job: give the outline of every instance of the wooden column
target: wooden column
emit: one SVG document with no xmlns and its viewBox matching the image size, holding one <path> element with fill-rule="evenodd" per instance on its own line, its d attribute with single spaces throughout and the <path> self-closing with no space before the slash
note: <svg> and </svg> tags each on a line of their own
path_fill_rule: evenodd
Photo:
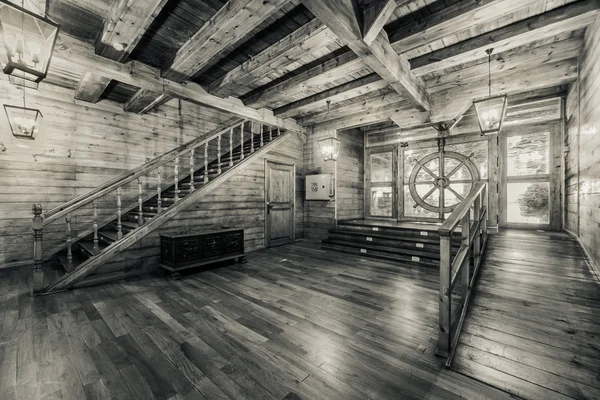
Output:
<svg viewBox="0 0 600 400">
<path fill-rule="evenodd" d="M 204 148 L 204 183 L 206 183 L 209 181 L 208 174 L 208 142 L 206 142 Z"/>
<path fill-rule="evenodd" d="M 122 190 L 120 186 L 118 189 L 117 187 L 117 236 L 118 240 L 122 239 L 123 235 L 122 228 L 122 205 L 121 198 Z"/>
<path fill-rule="evenodd" d="M 177 156 L 174 160 L 174 198 L 176 203 L 179 199 L 178 179 L 179 167 L 179 159 Z"/>
<path fill-rule="evenodd" d="M 243 160 L 244 158 L 244 124 L 243 122 L 240 126 L 240 142 L 241 150 L 240 159 Z"/>
<path fill-rule="evenodd" d="M 217 174 L 219 174 L 219 176 L 222 172 L 221 165 L 221 135 L 219 134 L 217 138 Z"/>
<path fill-rule="evenodd" d="M 94 200 L 92 201 L 93 209 L 93 255 L 97 255 L 99 252 L 98 226 L 98 224 L 97 201 L 98 200 Z"/>
<path fill-rule="evenodd" d="M 190 192 L 192 192 L 195 190 L 194 181 L 194 150 L 193 148 L 190 152 Z"/>
<path fill-rule="evenodd" d="M 42 264 L 43 257 L 42 250 L 43 224 L 42 208 L 41 204 L 37 203 L 32 206 L 33 217 L 32 221 L 34 245 L 33 248 L 33 293 L 40 293 L 43 289 L 43 281 L 44 277 L 43 273 Z"/>
<path fill-rule="evenodd" d="M 229 167 L 231 168 L 233 165 L 233 128 L 230 129 L 229 144 Z"/>
<path fill-rule="evenodd" d="M 66 228 L 66 232 L 67 254 L 66 258 L 67 264 L 65 267 L 66 271 L 69 272 L 73 271 L 73 266 L 72 243 L 72 234 L 71 223 L 72 219 L 70 215 L 65 215 Z"/>
<path fill-rule="evenodd" d="M 440 236 L 440 277 L 439 300 L 439 336 L 437 354 L 447 357 L 449 355 L 451 346 L 451 291 L 450 287 L 451 283 L 451 265 L 452 259 L 451 238 L 451 234 L 448 236 Z"/>
<path fill-rule="evenodd" d="M 157 170 L 157 213 L 161 213 L 162 211 L 162 198 L 161 179 L 161 175 L 162 169 L 159 167 Z"/>
</svg>

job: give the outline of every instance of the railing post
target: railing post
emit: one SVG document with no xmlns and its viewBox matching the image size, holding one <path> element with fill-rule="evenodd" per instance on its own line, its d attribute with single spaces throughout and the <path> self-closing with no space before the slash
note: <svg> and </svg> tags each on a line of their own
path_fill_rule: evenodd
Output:
<svg viewBox="0 0 600 400">
<path fill-rule="evenodd" d="M 255 122 L 251 121 L 250 122 L 251 144 L 250 152 L 251 154 L 254 153 L 255 149 L 254 148 L 254 123 Z"/>
<path fill-rule="evenodd" d="M 176 203 L 179 199 L 179 192 L 178 185 L 179 179 L 178 181 L 179 165 L 179 157 L 176 157 L 174 160 L 174 198 Z"/>
<path fill-rule="evenodd" d="M 473 243 L 473 259 L 474 267 L 479 265 L 480 261 L 481 251 L 481 237 L 482 227 L 483 221 L 481 221 L 482 213 L 482 207 L 481 207 L 483 196 L 483 190 L 475 201 L 474 204 L 474 214 L 475 222 L 477 227 L 477 231 L 474 236 Z"/>
<path fill-rule="evenodd" d="M 229 167 L 232 167 L 233 165 L 233 128 L 230 129 L 229 144 Z"/>
<path fill-rule="evenodd" d="M 482 245 L 484 244 L 487 239 L 487 231 L 489 212 L 489 206 L 488 201 L 489 203 L 488 190 L 488 184 L 485 184 L 483 189 L 482 192 L 482 207 L 484 207 L 487 213 L 487 215 L 482 222 L 482 230 L 483 240 Z"/>
<path fill-rule="evenodd" d="M 208 142 L 206 142 L 204 148 L 204 183 L 206 183 L 209 181 L 208 174 Z"/>
<path fill-rule="evenodd" d="M 161 175 L 162 169 L 159 167 L 157 170 L 157 213 L 161 213 L 162 211 L 162 198 L 161 179 Z"/>
<path fill-rule="evenodd" d="M 241 146 L 240 144 L 241 149 L 241 153 L 240 158 L 242 161 L 244 158 L 244 123 L 241 123 L 240 126 L 240 140 Z"/>
<path fill-rule="evenodd" d="M 40 293 L 43 289 L 43 282 L 44 278 L 42 266 L 42 261 L 43 259 L 42 250 L 43 224 L 42 205 L 37 203 L 32 206 L 33 218 L 32 220 L 33 236 L 34 243 L 33 244 L 33 293 Z"/>
<path fill-rule="evenodd" d="M 272 141 L 273 139 L 273 127 L 271 126 L 269 126 L 269 141 Z"/>
<path fill-rule="evenodd" d="M 122 228 L 122 204 L 121 197 L 122 191 L 121 187 L 118 187 L 116 193 L 117 191 L 117 236 L 118 240 L 122 239 L 123 235 Z"/>
<path fill-rule="evenodd" d="M 192 192 L 195 190 L 194 181 L 194 150 L 193 148 L 190 152 L 190 192 Z"/>
<path fill-rule="evenodd" d="M 72 243 L 72 232 L 71 223 L 72 219 L 70 214 L 65 216 L 66 228 L 66 232 L 67 254 L 66 259 L 67 263 L 66 268 L 67 272 L 73 271 L 73 266 Z"/>
<path fill-rule="evenodd" d="M 260 124 L 259 126 L 260 142 L 260 147 L 262 148 L 264 146 L 263 129 L 263 124 Z"/>
<path fill-rule="evenodd" d="M 222 173 L 221 164 L 221 136 L 219 133 L 217 140 L 217 174 L 221 174 Z"/>
<path fill-rule="evenodd" d="M 471 251 L 469 250 L 465 258 L 461 267 L 460 275 L 462 294 L 462 299 L 463 307 L 466 307 L 466 301 L 470 287 L 471 254 Z M 461 247 L 470 248 L 471 244 L 470 242 L 471 226 L 470 212 L 469 210 L 461 220 L 461 236 L 462 240 Z"/>
<path fill-rule="evenodd" d="M 440 236 L 440 276 L 439 299 L 439 334 L 437 354 L 447 357 L 450 353 L 451 341 L 451 277 L 452 273 L 451 269 L 452 255 L 451 241 L 452 233 L 448 236 Z"/>
<path fill-rule="evenodd" d="M 277 137 L 279 137 L 281 135 L 279 126 L 277 129 Z"/>
<path fill-rule="evenodd" d="M 142 226 L 144 224 L 143 211 L 143 192 L 142 181 L 141 177 L 138 177 L 138 226 Z"/>
<path fill-rule="evenodd" d="M 97 200 L 92 200 L 93 207 L 93 254 L 94 256 L 98 254 L 99 252 L 98 226 Z"/>
</svg>

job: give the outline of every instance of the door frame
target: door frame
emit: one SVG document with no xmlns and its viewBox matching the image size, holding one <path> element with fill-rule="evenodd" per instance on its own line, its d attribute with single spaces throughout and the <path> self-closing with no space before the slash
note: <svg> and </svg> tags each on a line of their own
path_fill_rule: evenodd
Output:
<svg viewBox="0 0 600 400">
<path fill-rule="evenodd" d="M 290 243 L 295 243 L 295 235 L 296 229 L 295 225 L 296 213 L 296 163 L 287 163 L 273 160 L 265 157 L 264 162 L 264 176 L 265 180 L 264 185 L 264 206 L 265 226 L 264 230 L 265 234 L 264 239 L 264 247 L 268 249 L 271 245 L 271 241 L 270 236 L 271 234 L 269 220 L 269 210 L 267 204 L 269 201 L 269 164 L 283 165 L 292 168 L 291 173 L 291 194 L 292 212 L 290 228 Z"/>
<path fill-rule="evenodd" d="M 562 189 L 561 182 L 562 168 L 561 144 L 562 126 L 560 122 L 550 122 L 550 123 L 526 125 L 519 127 L 505 128 L 500 134 L 499 150 L 500 154 L 500 179 L 498 193 L 498 222 L 499 228 L 560 231 L 562 227 Z M 507 139 L 512 136 L 532 134 L 545 131 L 549 132 L 548 167 L 548 174 L 536 176 L 507 177 Z M 513 182 L 549 182 L 549 222 L 545 224 L 511 223 L 507 222 L 507 184 Z"/>
<path fill-rule="evenodd" d="M 371 219 L 394 220 L 398 219 L 398 201 L 399 197 L 398 172 L 399 159 L 398 154 L 398 147 L 397 143 L 392 145 L 387 145 L 367 148 L 365 152 L 364 184 L 365 189 L 364 210 L 365 217 Z M 370 160 L 372 154 L 387 153 L 392 152 L 392 179 L 391 183 L 392 187 L 392 216 L 371 216 L 370 212 L 371 198 L 371 164 Z M 381 186 L 386 183 L 380 183 Z"/>
</svg>

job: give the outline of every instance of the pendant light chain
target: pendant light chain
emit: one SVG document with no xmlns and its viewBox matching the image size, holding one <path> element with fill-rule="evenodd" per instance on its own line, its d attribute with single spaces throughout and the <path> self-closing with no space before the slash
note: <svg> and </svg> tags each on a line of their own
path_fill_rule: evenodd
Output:
<svg viewBox="0 0 600 400">
<path fill-rule="evenodd" d="M 491 70 L 491 57 L 493 50 L 493 48 L 489 48 L 491 49 L 487 49 L 486 51 L 488 55 L 488 81 L 489 97 L 493 96 L 492 95 L 492 89 Z"/>
</svg>

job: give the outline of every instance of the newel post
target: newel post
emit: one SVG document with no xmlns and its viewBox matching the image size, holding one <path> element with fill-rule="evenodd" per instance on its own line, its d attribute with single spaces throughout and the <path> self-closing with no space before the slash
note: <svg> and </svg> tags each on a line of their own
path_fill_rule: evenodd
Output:
<svg viewBox="0 0 600 400">
<path fill-rule="evenodd" d="M 32 206 L 33 218 L 32 220 L 34 244 L 33 249 L 34 254 L 33 257 L 33 293 L 40 293 L 43 289 L 43 284 L 44 278 L 42 266 L 43 257 L 42 248 L 43 225 L 42 204 L 37 203 Z"/>
</svg>

